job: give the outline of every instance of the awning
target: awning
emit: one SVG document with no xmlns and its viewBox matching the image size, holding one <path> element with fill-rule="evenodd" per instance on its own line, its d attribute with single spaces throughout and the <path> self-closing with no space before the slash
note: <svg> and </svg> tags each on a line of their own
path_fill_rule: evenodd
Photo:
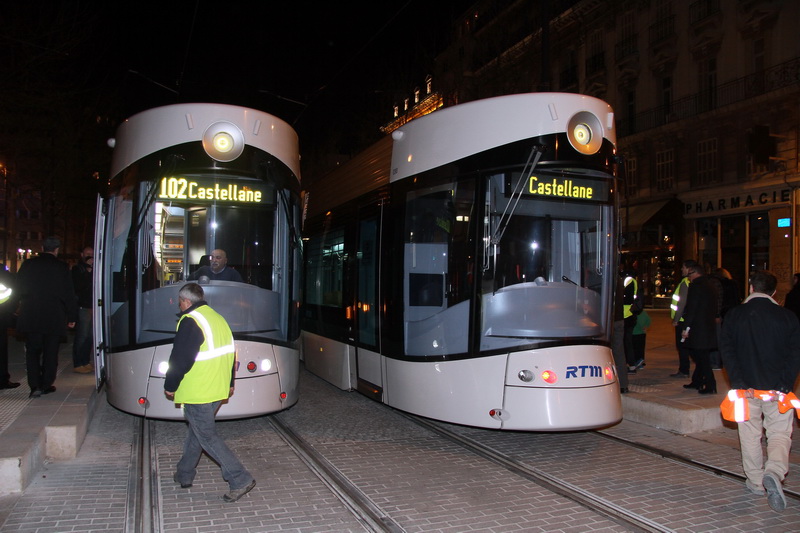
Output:
<svg viewBox="0 0 800 533">
<path fill-rule="evenodd" d="M 621 232 L 636 232 L 641 230 L 643 226 L 665 206 L 670 200 L 669 199 L 659 201 L 629 206 L 621 206 Z"/>
</svg>

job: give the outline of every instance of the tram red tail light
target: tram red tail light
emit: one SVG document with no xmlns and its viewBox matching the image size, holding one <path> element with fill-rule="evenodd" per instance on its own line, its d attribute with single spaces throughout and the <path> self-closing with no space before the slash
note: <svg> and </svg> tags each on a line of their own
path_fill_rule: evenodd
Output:
<svg viewBox="0 0 800 533">
<path fill-rule="evenodd" d="M 281 400 L 285 400 L 287 397 L 287 393 L 283 392 L 280 393 L 280 398 Z"/>
<path fill-rule="evenodd" d="M 252 373 L 256 371 L 257 367 L 256 363 L 252 361 L 251 361 L 249 362 L 248 362 L 246 367 L 249 372 Z"/>
<path fill-rule="evenodd" d="M 607 380 L 612 381 L 614 380 L 614 372 L 612 368 L 608 366 L 604 368 L 604 375 Z"/>
<path fill-rule="evenodd" d="M 542 372 L 541 376 L 543 380 L 544 381 L 549 384 L 553 384 L 557 382 L 558 380 L 557 376 L 556 376 L 555 372 L 554 372 L 550 370 L 546 370 Z"/>
<path fill-rule="evenodd" d="M 139 399 L 138 397 L 137 403 L 141 406 L 147 408 L 149 404 L 148 405 L 148 401 L 146 397 L 140 397 Z"/>
</svg>

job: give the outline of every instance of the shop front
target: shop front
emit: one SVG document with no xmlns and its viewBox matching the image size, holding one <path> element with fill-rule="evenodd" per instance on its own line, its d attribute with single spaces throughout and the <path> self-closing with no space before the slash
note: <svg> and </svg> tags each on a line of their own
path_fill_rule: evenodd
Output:
<svg viewBox="0 0 800 533">
<path fill-rule="evenodd" d="M 796 205 L 796 189 L 784 183 L 766 185 L 758 188 L 719 189 L 713 192 L 706 191 L 702 194 L 687 194 L 681 196 L 686 227 L 692 238 L 684 249 L 686 258 L 695 258 L 709 273 L 723 267 L 738 284 L 742 296 L 748 293 L 748 279 L 751 272 L 764 269 L 772 271 L 779 280 L 777 299 L 782 302 L 783 295 L 789 290 L 796 263 L 793 257 L 797 237 L 796 226 L 792 214 Z"/>
</svg>

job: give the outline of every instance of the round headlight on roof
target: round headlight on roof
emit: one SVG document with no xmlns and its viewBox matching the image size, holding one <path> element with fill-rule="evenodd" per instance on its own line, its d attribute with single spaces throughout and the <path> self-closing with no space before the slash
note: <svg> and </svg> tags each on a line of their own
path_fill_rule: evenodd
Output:
<svg viewBox="0 0 800 533">
<path fill-rule="evenodd" d="M 227 162 L 234 160 L 244 151 L 244 135 L 238 127 L 228 122 L 217 122 L 208 127 L 204 133 L 202 142 L 204 149 L 209 156 L 218 161 Z"/>
<path fill-rule="evenodd" d="M 570 143 L 575 150 L 587 155 L 591 155 L 598 152 L 602 144 L 603 136 L 603 131 L 602 126 L 599 120 L 593 113 L 582 111 L 575 114 L 569 121 L 567 127 L 567 135 Z"/>
</svg>

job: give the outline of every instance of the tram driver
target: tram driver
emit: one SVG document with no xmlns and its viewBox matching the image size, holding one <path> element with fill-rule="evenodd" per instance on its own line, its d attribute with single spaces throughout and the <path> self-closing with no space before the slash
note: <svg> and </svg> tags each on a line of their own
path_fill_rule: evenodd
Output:
<svg viewBox="0 0 800 533">
<path fill-rule="evenodd" d="M 202 266 L 199 269 L 189 276 L 188 280 L 199 280 L 203 277 L 213 280 L 217 280 L 239 282 L 243 282 L 241 275 L 233 268 L 227 266 L 227 255 L 225 251 L 221 249 L 214 249 L 210 255 L 210 265 Z"/>
</svg>

